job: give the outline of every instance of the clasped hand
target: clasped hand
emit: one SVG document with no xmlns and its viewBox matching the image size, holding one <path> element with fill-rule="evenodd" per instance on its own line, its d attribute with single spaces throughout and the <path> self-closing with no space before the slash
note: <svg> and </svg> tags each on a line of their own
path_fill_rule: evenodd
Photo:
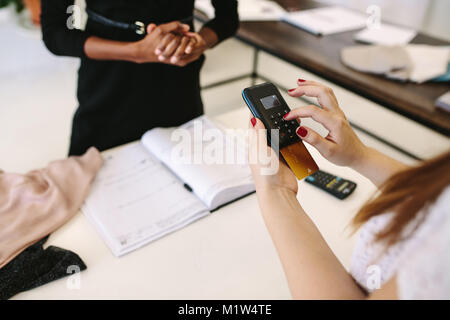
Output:
<svg viewBox="0 0 450 320">
<path fill-rule="evenodd" d="M 201 35 L 193 32 L 189 32 L 190 26 L 177 21 L 159 25 L 151 24 L 147 26 L 147 34 L 145 38 L 135 43 L 136 54 L 135 61 L 139 63 L 158 62 L 180 66 L 184 66 L 198 59 L 208 47 L 205 41 Z"/>
</svg>

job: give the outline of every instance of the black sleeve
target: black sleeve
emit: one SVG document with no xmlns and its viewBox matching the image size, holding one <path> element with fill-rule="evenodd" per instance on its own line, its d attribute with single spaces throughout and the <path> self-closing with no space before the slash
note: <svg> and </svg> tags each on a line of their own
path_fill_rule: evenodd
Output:
<svg viewBox="0 0 450 320">
<path fill-rule="evenodd" d="M 66 11 L 74 12 L 68 9 L 69 7 L 74 5 L 74 0 L 42 0 L 41 4 L 42 8 L 41 18 L 42 34 L 43 40 L 49 51 L 56 55 L 79 57 L 85 57 L 84 44 L 89 35 L 81 30 L 70 28 L 71 14 Z"/>
<path fill-rule="evenodd" d="M 238 5 L 237 0 L 211 0 L 212 4 L 215 9 L 215 18 L 207 22 L 204 26 L 210 28 L 215 31 L 218 37 L 220 42 L 234 35 L 237 31 L 239 27 Z"/>
</svg>

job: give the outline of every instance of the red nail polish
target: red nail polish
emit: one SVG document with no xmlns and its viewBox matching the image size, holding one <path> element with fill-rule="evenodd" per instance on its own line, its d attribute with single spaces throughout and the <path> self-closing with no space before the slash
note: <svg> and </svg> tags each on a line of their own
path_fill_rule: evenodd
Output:
<svg viewBox="0 0 450 320">
<path fill-rule="evenodd" d="M 289 90 L 288 91 L 288 92 L 292 92 L 296 89 L 294 88 Z"/>
<path fill-rule="evenodd" d="M 306 80 L 300 78 L 299 77 L 298 82 L 305 82 Z"/>
<path fill-rule="evenodd" d="M 300 127 L 297 129 L 297 133 L 300 137 L 304 137 L 306 136 L 308 132 L 307 131 L 304 127 Z"/>
<path fill-rule="evenodd" d="M 286 119 L 289 114 L 289 112 L 287 113 L 284 115 L 283 114 L 283 119 Z"/>
<path fill-rule="evenodd" d="M 253 127 L 256 125 L 256 120 L 253 116 L 253 118 L 251 118 L 251 123 Z"/>
</svg>

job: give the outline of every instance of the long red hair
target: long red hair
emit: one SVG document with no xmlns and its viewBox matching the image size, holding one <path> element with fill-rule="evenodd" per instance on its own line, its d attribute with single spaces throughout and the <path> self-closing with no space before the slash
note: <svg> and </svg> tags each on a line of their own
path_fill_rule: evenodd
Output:
<svg viewBox="0 0 450 320">
<path fill-rule="evenodd" d="M 419 165 L 395 174 L 386 181 L 381 187 L 377 195 L 368 201 L 360 210 L 353 220 L 353 225 L 357 228 L 361 226 L 371 218 L 387 212 L 393 212 L 393 218 L 388 226 L 377 235 L 376 240 L 378 241 L 385 240 L 389 246 L 399 241 L 403 236 L 404 228 L 415 219 L 421 210 L 426 208 L 436 200 L 441 193 L 450 183 L 450 151 L 430 160 L 424 162 Z M 417 228 L 421 221 L 419 221 L 415 227 Z"/>
</svg>

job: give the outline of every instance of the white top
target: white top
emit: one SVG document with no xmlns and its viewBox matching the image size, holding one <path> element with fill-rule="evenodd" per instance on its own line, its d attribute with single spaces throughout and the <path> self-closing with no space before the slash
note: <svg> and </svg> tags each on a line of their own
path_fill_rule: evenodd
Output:
<svg viewBox="0 0 450 320">
<path fill-rule="evenodd" d="M 407 234 L 421 218 L 425 219 L 410 236 L 386 249 L 382 243 L 373 242 L 377 233 L 385 227 L 391 218 L 393 214 L 386 214 L 372 218 L 363 226 L 352 259 L 350 271 L 355 280 L 370 293 L 388 281 L 392 276 L 396 276 L 398 295 L 399 299 L 450 299 L 450 185 L 441 194 L 428 210 L 422 210 L 413 222 L 409 224 L 405 231 Z"/>
</svg>

